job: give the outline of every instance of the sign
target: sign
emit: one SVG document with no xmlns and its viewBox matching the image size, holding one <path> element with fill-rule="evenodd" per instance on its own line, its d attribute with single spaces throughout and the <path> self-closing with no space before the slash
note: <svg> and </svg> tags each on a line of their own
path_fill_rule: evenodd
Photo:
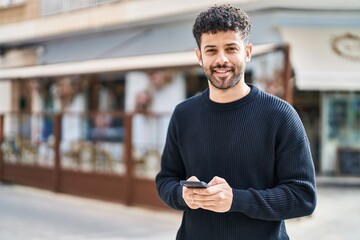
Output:
<svg viewBox="0 0 360 240">
<path fill-rule="evenodd" d="M 338 151 L 337 173 L 338 175 L 347 176 L 360 176 L 360 149 L 343 148 L 339 148 Z"/>
<path fill-rule="evenodd" d="M 350 33 L 344 33 L 346 34 L 336 36 L 332 39 L 331 43 L 333 51 L 338 55 L 344 58 L 354 61 L 360 61 L 360 36 Z"/>
</svg>

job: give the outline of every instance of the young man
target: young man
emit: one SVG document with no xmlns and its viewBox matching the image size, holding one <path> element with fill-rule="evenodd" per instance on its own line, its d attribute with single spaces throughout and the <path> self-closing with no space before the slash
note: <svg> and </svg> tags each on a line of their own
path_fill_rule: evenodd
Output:
<svg viewBox="0 0 360 240">
<path fill-rule="evenodd" d="M 187 100 L 176 107 L 169 126 L 165 148 L 162 156 L 161 169 L 156 178 L 157 190 L 162 200 L 170 207 L 184 211 L 183 220 L 176 239 L 181 240 L 227 240 L 244 239 L 248 240 L 289 239 L 283 220 L 311 214 L 315 210 L 316 201 L 315 174 L 307 137 L 300 119 L 294 109 L 287 103 L 243 82 L 246 63 L 250 61 L 253 46 L 247 42 L 252 23 L 246 13 L 229 5 L 213 7 L 199 14 L 193 27 L 193 33 L 199 48 L 195 50 L 199 62 L 208 78 L 209 88 L 200 95 Z M 190 188 L 181 186 L 179 182 L 184 179 L 208 182 L 208 188 Z"/>
</svg>

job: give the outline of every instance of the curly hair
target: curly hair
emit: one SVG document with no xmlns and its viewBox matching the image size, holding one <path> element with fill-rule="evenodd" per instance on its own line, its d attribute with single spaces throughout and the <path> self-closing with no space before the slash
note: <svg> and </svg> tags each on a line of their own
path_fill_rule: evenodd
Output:
<svg viewBox="0 0 360 240">
<path fill-rule="evenodd" d="M 230 5 L 222 5 L 218 6 L 216 5 L 201 13 L 197 17 L 193 26 L 193 34 L 195 38 L 197 44 L 200 49 L 201 35 L 204 33 L 210 33 L 210 32 L 214 34 L 219 31 L 239 31 L 243 36 L 245 42 L 247 42 L 250 34 L 251 28 L 251 20 L 245 12 L 240 9 Z"/>
</svg>

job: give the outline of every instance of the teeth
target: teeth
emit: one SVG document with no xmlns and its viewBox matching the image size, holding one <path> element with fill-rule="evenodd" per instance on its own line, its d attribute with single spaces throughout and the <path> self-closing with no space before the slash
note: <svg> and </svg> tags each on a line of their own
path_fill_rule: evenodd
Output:
<svg viewBox="0 0 360 240">
<path fill-rule="evenodd" d="M 215 70 L 220 73 L 224 73 L 228 71 L 226 70 Z"/>
</svg>

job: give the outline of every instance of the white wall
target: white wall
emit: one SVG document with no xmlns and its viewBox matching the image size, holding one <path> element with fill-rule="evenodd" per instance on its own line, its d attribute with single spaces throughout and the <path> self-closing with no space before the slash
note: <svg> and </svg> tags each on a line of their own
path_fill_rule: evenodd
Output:
<svg viewBox="0 0 360 240">
<path fill-rule="evenodd" d="M 161 90 L 154 92 L 152 103 L 149 110 L 150 111 L 158 113 L 171 113 L 177 104 L 184 100 L 186 95 L 186 86 L 184 77 L 180 74 L 176 74 L 172 82 L 161 89 Z M 134 111 L 135 107 L 135 98 L 137 93 L 146 89 L 149 88 L 150 82 L 148 74 L 144 72 L 136 71 L 138 72 L 129 72 L 126 76 L 125 93 L 126 91 L 125 102 L 125 111 L 130 112 Z"/>
<path fill-rule="evenodd" d="M 1 97 L 0 106 L 0 112 L 4 112 L 12 110 L 11 109 L 11 81 L 9 80 L 3 80 L 5 81 L 0 81 L 0 93 Z"/>
</svg>

